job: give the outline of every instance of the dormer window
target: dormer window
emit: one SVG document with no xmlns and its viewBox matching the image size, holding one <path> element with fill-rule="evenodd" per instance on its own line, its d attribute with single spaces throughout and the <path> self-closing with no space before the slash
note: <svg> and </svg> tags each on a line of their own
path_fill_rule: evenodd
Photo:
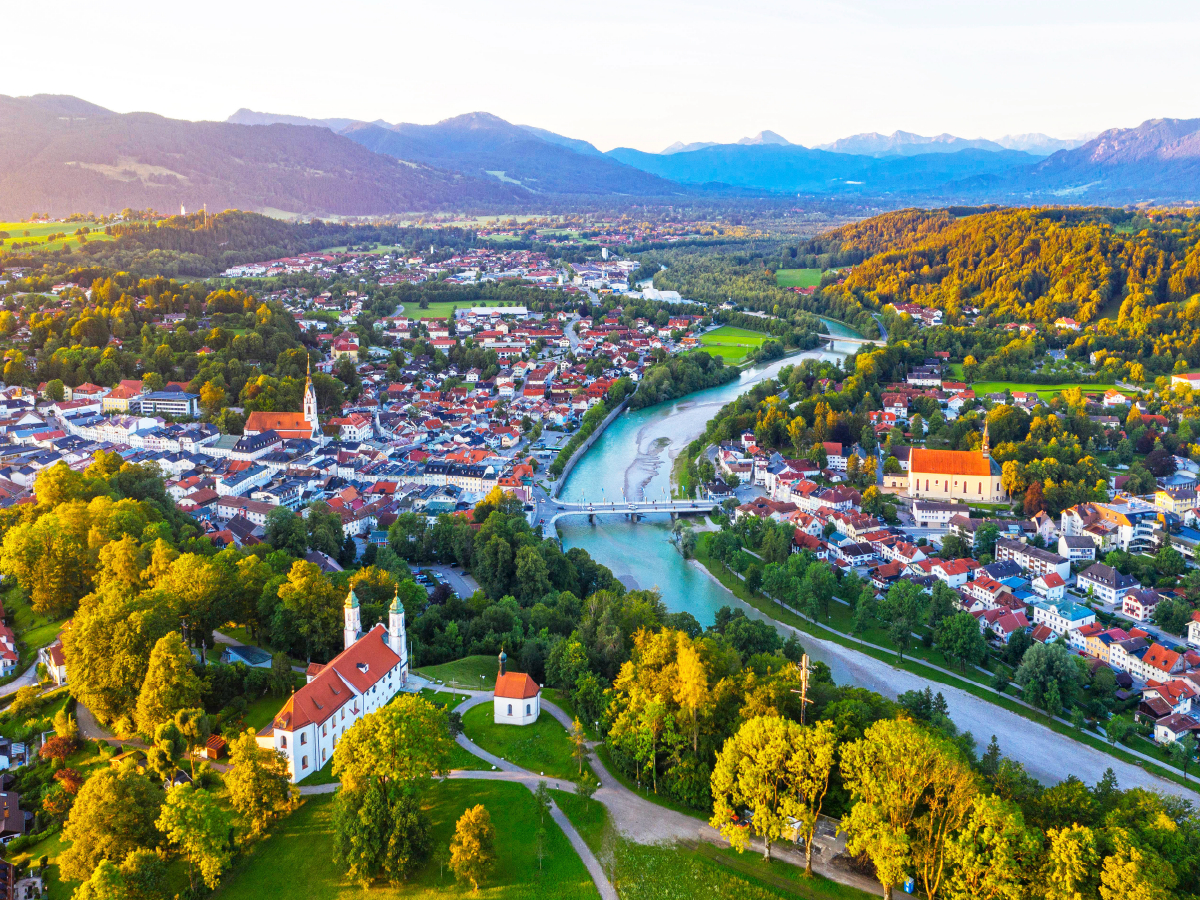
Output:
<svg viewBox="0 0 1200 900">
<path fill-rule="evenodd" d="M 357 664 L 357 669 L 361 672 L 365 674 L 369 671 L 369 664 L 367 663 L 361 662 Z"/>
</svg>

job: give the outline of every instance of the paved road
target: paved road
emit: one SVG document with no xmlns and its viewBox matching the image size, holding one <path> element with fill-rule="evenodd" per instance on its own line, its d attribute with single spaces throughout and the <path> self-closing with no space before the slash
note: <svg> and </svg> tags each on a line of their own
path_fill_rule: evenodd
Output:
<svg viewBox="0 0 1200 900">
<path fill-rule="evenodd" d="M 433 571 L 444 577 L 450 588 L 460 597 L 470 597 L 478 589 L 478 585 L 470 575 L 464 573 L 461 569 L 439 564 L 440 565 L 421 565 L 418 569 Z"/>
<path fill-rule="evenodd" d="M 24 672 L 19 675 L 12 681 L 0 687 L 0 696 L 5 696 L 14 693 L 24 687 L 30 686 L 37 683 L 36 666 L 36 661 Z"/>
</svg>

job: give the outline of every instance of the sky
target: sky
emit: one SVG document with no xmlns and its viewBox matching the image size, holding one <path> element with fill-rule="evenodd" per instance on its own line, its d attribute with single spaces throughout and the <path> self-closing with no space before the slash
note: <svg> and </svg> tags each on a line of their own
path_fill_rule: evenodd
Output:
<svg viewBox="0 0 1200 900">
<path fill-rule="evenodd" d="M 1200 118 L 1200 4 L 1192 0 L 1005 0 L 1001 4 L 953 0 L 608 0 L 604 4 L 550 0 L 426 0 L 340 0 L 334 3 L 209 0 L 203 4 L 110 0 L 15 4 L 3 15 L 7 40 L 0 93 L 18 96 L 39 93 L 72 94 L 120 112 L 149 111 L 176 118 L 222 120 L 241 107 L 293 115 L 427 123 L 478 110 L 590 141 L 604 151 L 622 145 L 655 152 L 678 140 L 731 142 L 767 128 L 808 147 L 860 132 L 950 133 L 969 138 L 1033 132 L 1068 138 L 1161 117 Z"/>
</svg>

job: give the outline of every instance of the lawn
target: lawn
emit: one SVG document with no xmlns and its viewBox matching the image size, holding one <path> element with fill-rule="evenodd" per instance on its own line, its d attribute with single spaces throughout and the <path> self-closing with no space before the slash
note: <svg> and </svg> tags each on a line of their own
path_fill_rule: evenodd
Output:
<svg viewBox="0 0 1200 900">
<path fill-rule="evenodd" d="M 777 285 L 783 287 L 814 287 L 819 286 L 822 274 L 821 269 L 811 268 L 809 269 L 781 269 L 776 272 Z"/>
<path fill-rule="evenodd" d="M 463 718 L 464 735 L 480 747 L 514 764 L 533 772 L 555 778 L 571 780 L 578 778 L 578 768 L 571 756 L 572 747 L 566 731 L 561 724 L 548 713 L 543 712 L 534 723 L 524 726 L 497 724 L 493 721 L 493 707 L 491 703 L 483 703 L 467 711 Z M 590 773 L 590 767 L 585 767 L 585 773 L 594 778 Z"/>
<path fill-rule="evenodd" d="M 478 690 L 493 690 L 498 672 L 498 658 L 488 655 L 478 655 L 466 657 L 447 663 L 415 669 L 414 673 L 432 681 L 440 682 L 454 688 Z M 511 660 L 508 667 L 512 671 Z"/>
<path fill-rule="evenodd" d="M 1116 390 L 1129 396 L 1134 393 L 1111 384 L 1064 383 L 1055 385 L 1033 384 L 1025 384 L 1013 382 L 975 382 L 971 386 L 977 396 L 982 398 L 985 394 L 1002 392 L 1006 389 L 1013 392 L 1033 392 L 1046 399 L 1053 397 L 1067 389 L 1074 388 L 1079 388 L 1085 393 L 1097 393 L 1102 395 L 1109 390 Z"/>
<path fill-rule="evenodd" d="M 563 833 L 548 816 L 542 826 L 532 794 L 522 785 L 503 782 L 436 781 L 425 794 L 432 827 L 433 858 L 403 887 L 380 884 L 369 891 L 372 898 L 391 900 L 466 896 L 470 891 L 456 884 L 451 872 L 434 861 L 449 845 L 456 821 L 466 808 L 480 803 L 491 812 L 496 832 L 496 867 L 478 895 L 493 900 L 542 900 L 546 897 L 580 900 L 599 896 L 583 864 Z M 348 881 L 333 864 L 332 796 L 312 796 L 229 874 L 219 895 L 226 900 L 258 900 L 264 896 L 279 900 L 337 900 L 364 897 L 363 888 Z M 537 828 L 544 826 L 546 854 L 540 872 L 535 854 Z"/>
<path fill-rule="evenodd" d="M 711 354 L 721 356 L 726 363 L 738 363 L 745 359 L 748 353 L 762 345 L 763 342 L 769 339 L 769 334 L 731 326 L 723 326 L 701 336 L 700 341 L 702 348 Z"/>
<path fill-rule="evenodd" d="M 403 303 L 403 314 L 409 317 L 421 319 L 432 318 L 448 318 L 452 316 L 454 309 L 467 309 L 475 307 L 499 307 L 503 309 L 499 301 L 471 301 L 466 299 L 458 301 L 438 301 L 430 302 L 427 308 L 421 309 L 418 302 Z"/>
<path fill-rule="evenodd" d="M 85 227 L 92 229 L 86 236 L 88 241 L 107 241 L 114 240 L 111 236 L 104 234 L 103 227 L 94 222 L 50 223 L 40 223 L 0 222 L 0 231 L 8 233 L 9 237 L 3 239 L 4 248 L 10 248 L 13 241 L 26 246 L 46 247 L 47 243 L 46 238 L 52 234 L 66 234 L 65 238 L 53 244 L 56 249 L 63 244 L 77 245 L 78 237 L 73 233 L 78 229 Z"/>
<path fill-rule="evenodd" d="M 760 900 L 779 897 L 812 900 L 864 900 L 871 895 L 817 875 L 807 879 L 800 867 L 778 860 L 767 862 L 756 852 L 738 853 L 730 848 L 702 842 L 693 842 L 644 846 L 621 839 L 613 832 L 607 812 L 599 801 L 552 790 L 553 799 L 596 855 L 604 860 L 607 874 L 623 900 L 671 900 L 698 897 L 732 897 Z"/>
<path fill-rule="evenodd" d="M 3 608 L 10 624 L 18 639 L 20 660 L 13 677 L 23 671 L 35 661 L 38 650 L 54 641 L 62 627 L 62 622 L 50 619 L 39 613 L 35 612 L 20 588 L 14 586 L 3 594 Z"/>
</svg>

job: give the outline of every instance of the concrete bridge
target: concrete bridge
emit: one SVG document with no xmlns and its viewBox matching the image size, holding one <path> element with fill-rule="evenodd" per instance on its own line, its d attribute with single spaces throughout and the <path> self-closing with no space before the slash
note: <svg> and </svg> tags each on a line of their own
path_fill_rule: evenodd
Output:
<svg viewBox="0 0 1200 900">
<path fill-rule="evenodd" d="M 681 516 L 695 515 L 704 516 L 721 507 L 718 501 L 681 499 L 677 500 L 643 501 L 602 501 L 577 503 L 563 502 L 550 502 L 544 505 L 552 515 L 546 518 L 545 525 L 550 526 L 559 519 L 572 516 L 587 516 L 589 522 L 594 522 L 597 515 L 622 515 L 635 521 L 654 514 L 669 514 L 673 520 Z"/>
<path fill-rule="evenodd" d="M 818 334 L 819 339 L 834 344 L 838 343 L 845 344 L 886 346 L 886 341 L 881 339 L 872 339 L 841 336 L 826 334 Z"/>
</svg>

